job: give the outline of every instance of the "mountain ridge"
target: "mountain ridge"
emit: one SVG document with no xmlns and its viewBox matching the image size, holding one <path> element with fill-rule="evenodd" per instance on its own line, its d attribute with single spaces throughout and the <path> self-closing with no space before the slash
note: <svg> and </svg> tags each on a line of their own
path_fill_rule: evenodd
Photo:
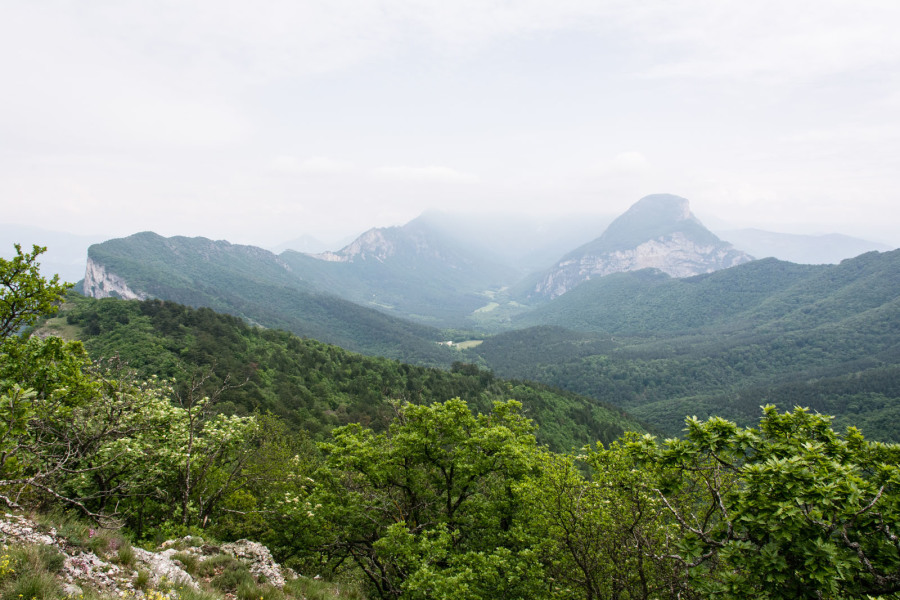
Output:
<svg viewBox="0 0 900 600">
<path fill-rule="evenodd" d="M 588 280 L 620 272 L 654 268 L 674 277 L 686 277 L 730 267 L 752 260 L 750 256 L 735 249 L 704 227 L 691 212 L 687 199 L 668 194 L 654 194 L 641 199 L 610 224 L 601 236 L 567 254 L 533 283 L 527 297 L 553 299 L 562 295 Z"/>
<path fill-rule="evenodd" d="M 272 253 L 257 247 L 237 245 L 205 238 L 163 237 L 151 232 L 143 232 L 89 247 L 89 258 L 94 265 L 102 265 L 108 278 L 113 274 L 138 297 L 164 299 L 196 307 L 202 306 L 241 317 L 250 322 L 337 344 L 354 351 L 378 354 L 419 363 L 449 365 L 453 354 L 436 343 L 442 337 L 437 329 L 413 323 L 317 290 L 294 273 L 291 266 Z M 84 290 L 87 296 L 103 295 L 99 290 L 89 288 Z"/>
</svg>

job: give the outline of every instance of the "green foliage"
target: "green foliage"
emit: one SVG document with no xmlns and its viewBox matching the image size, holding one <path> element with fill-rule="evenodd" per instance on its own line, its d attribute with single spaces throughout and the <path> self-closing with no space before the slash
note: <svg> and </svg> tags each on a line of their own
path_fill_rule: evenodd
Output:
<svg viewBox="0 0 900 600">
<path fill-rule="evenodd" d="M 327 582 L 322 580 L 304 577 L 300 577 L 296 579 L 287 581 L 284 590 L 290 594 L 308 600 L 329 600 L 333 599 L 350 600 L 361 600 L 365 598 L 354 584 Z"/>
<path fill-rule="evenodd" d="M 217 406 L 219 411 L 245 414 L 256 410 L 269 411 L 287 421 L 294 430 L 307 430 L 313 438 L 324 439 L 333 427 L 357 421 L 378 430 L 385 429 L 393 414 L 388 399 L 399 399 L 417 403 L 460 397 L 479 410 L 488 411 L 494 401 L 514 398 L 522 402 L 527 414 L 539 424 L 538 439 L 555 449 L 566 450 L 599 440 L 609 444 L 625 430 L 643 430 L 640 424 L 609 405 L 539 385 L 516 381 L 502 381 L 477 366 L 457 362 L 450 371 L 407 365 L 381 358 L 367 357 L 283 332 L 254 328 L 233 317 L 162 301 L 130 301 L 73 298 L 62 313 L 70 323 L 82 328 L 85 346 L 94 358 L 116 354 L 145 377 L 155 374 L 168 378 L 211 365 L 212 371 L 205 394 L 223 386 L 226 378 L 247 383 L 222 390 Z"/>
<path fill-rule="evenodd" d="M 868 442 L 852 427 L 844 437 L 832 431 L 830 419 L 801 409 L 782 414 L 768 406 L 758 429 L 744 429 L 717 417 L 704 422 L 689 418 L 686 436 L 659 444 L 649 437 L 631 443 L 632 450 L 649 465 L 662 470 L 658 482 L 651 485 L 682 530 L 679 558 L 690 570 L 697 588 L 712 596 L 730 598 L 860 598 L 900 592 L 900 548 L 893 530 L 900 513 L 900 446 Z"/>
<path fill-rule="evenodd" d="M 471 352 L 502 377 L 526 377 L 608 402 L 670 434 L 677 434 L 687 413 L 704 418 L 715 414 L 749 426 L 755 421 L 759 406 L 773 402 L 784 410 L 799 405 L 835 415 L 841 424 L 865 424 L 868 435 L 884 441 L 900 441 L 896 418 L 900 411 L 900 347 L 897 343 L 900 324 L 899 252 L 867 254 L 834 266 L 803 266 L 771 260 L 757 261 L 711 274 L 683 279 L 672 279 L 645 272 L 619 274 L 588 282 L 533 313 L 535 321 L 591 331 L 582 333 L 545 325 L 490 337 Z"/>
<path fill-rule="evenodd" d="M 217 570 L 217 574 L 212 579 L 211 584 L 214 588 L 224 592 L 229 592 L 233 593 L 242 585 L 251 585 L 255 583 L 251 574 L 246 565 L 235 559 L 227 561 L 223 561 L 219 563 L 221 570 Z"/>
<path fill-rule="evenodd" d="M 436 329 L 406 321 L 371 308 L 367 308 L 330 294 L 315 291 L 273 254 L 258 248 L 199 238 L 164 238 L 148 231 L 122 239 L 111 240 L 89 247 L 89 258 L 121 277 L 133 288 L 153 297 L 196 307 L 205 307 L 237 316 L 270 328 L 277 328 L 342 346 L 347 349 L 430 365 L 448 365 L 452 359 L 451 350 L 434 343 L 441 338 Z"/>
<path fill-rule="evenodd" d="M 485 258 L 483 254 L 444 235 L 421 217 L 402 227 L 387 228 L 378 232 L 392 248 L 390 255 L 382 259 L 357 255 L 351 261 L 325 261 L 299 252 L 287 251 L 278 256 L 296 275 L 320 289 L 365 306 L 371 306 L 398 316 L 433 325 L 444 326 L 460 325 L 474 311 L 487 303 L 486 290 L 511 283 L 511 270 L 500 266 Z"/>
<path fill-rule="evenodd" d="M 328 538 L 323 545 L 332 561 L 353 560 L 369 580 L 373 591 L 381 597 L 474 597 L 493 588 L 495 597 L 513 598 L 536 597 L 542 573 L 520 536 L 522 500 L 513 485 L 537 471 L 537 450 L 530 423 L 520 415 L 518 402 L 496 403 L 491 414 L 473 415 L 464 401 L 458 399 L 428 406 L 398 405 L 396 419 L 387 432 L 380 434 L 353 424 L 335 430 L 333 443 L 322 444 L 327 456 L 316 497 L 321 508 L 309 518 L 322 519 Z"/>
<path fill-rule="evenodd" d="M 15 244 L 16 255 L 10 260 L 0 257 L 0 339 L 4 339 L 33 323 L 41 317 L 56 312 L 58 304 L 72 284 L 60 283 L 58 274 L 48 280 L 40 275 L 37 257 L 47 249 L 34 244 L 32 253 L 23 253 L 20 244 Z"/>
<path fill-rule="evenodd" d="M 61 598 L 61 588 L 55 576 L 62 568 L 63 558 L 55 548 L 42 545 L 20 545 L 4 550 L 4 555 L 0 559 L 0 570 L 4 571 L 0 588 L 0 598 L 16 600 L 23 598 Z M 3 567 L 4 562 L 7 566 Z"/>
<path fill-rule="evenodd" d="M 529 501 L 529 520 L 540 558 L 552 578 L 558 597 L 589 598 L 632 598 L 693 597 L 687 581 L 670 556 L 673 551 L 672 538 L 676 530 L 662 510 L 663 503 L 643 486 L 655 474 L 652 465 L 640 470 L 634 458 L 618 443 L 606 449 L 599 445 L 578 456 L 548 454 L 541 460 L 542 468 L 539 475 L 525 484 Z"/>
<path fill-rule="evenodd" d="M 172 506 L 171 497 L 178 497 L 183 525 L 208 518 L 219 501 L 236 483 L 241 464 L 250 451 L 246 446 L 255 428 L 254 418 L 210 413 L 207 400 L 189 386 L 186 395 L 154 380 L 139 381 L 117 360 L 94 368 L 80 342 L 67 342 L 55 337 L 7 338 L 0 345 L 0 496 L 12 507 L 22 500 L 62 503 L 100 520 L 121 516 L 118 509 L 144 514 L 145 503 L 156 501 Z M 21 288 L 12 283 L 4 291 L 8 298 L 43 285 Z M 36 271 L 27 270 L 20 278 L 41 280 Z M 180 407 L 173 405 L 173 400 L 183 400 Z"/>
</svg>

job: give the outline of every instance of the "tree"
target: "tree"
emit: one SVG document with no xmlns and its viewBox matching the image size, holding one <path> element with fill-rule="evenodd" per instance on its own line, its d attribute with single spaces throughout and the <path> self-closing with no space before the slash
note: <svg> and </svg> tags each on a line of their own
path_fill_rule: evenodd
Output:
<svg viewBox="0 0 900 600">
<path fill-rule="evenodd" d="M 660 476 L 647 486 L 658 495 L 683 532 L 676 559 L 690 569 L 697 588 L 716 597 L 790 599 L 861 598 L 880 595 L 894 597 L 900 590 L 900 540 L 897 528 L 900 517 L 900 446 L 867 442 L 858 430 L 850 427 L 843 437 L 832 430 L 829 418 L 799 408 L 784 415 L 768 405 L 758 429 L 741 428 L 724 419 L 712 418 L 705 422 L 689 418 L 685 437 L 659 443 L 648 435 L 630 447 L 646 464 L 661 469 Z"/>
<path fill-rule="evenodd" d="M 634 459 L 620 443 L 614 443 L 607 449 L 601 445 L 585 448 L 579 456 L 544 453 L 540 475 L 525 483 L 530 510 L 529 521 L 535 529 L 535 539 L 540 540 L 540 555 L 561 596 L 589 600 L 612 599 L 691 598 L 684 572 L 669 556 L 673 551 L 670 540 L 678 531 L 677 524 L 664 513 L 662 500 L 641 484 L 652 477 L 653 470 L 638 469 Z"/>
<path fill-rule="evenodd" d="M 210 397 L 201 394 L 211 371 L 192 375 L 189 383 L 182 392 L 171 389 L 176 403 L 168 426 L 167 459 L 176 475 L 176 495 L 180 510 L 181 524 L 186 527 L 195 524 L 205 527 L 209 518 L 222 499 L 241 485 L 241 472 L 254 450 L 256 437 L 259 433 L 255 417 L 218 414 L 213 410 L 217 398 L 228 387 L 228 382 L 215 390 Z"/>
<path fill-rule="evenodd" d="M 35 258 L 45 249 L 36 246 L 31 254 L 23 254 L 17 244 L 17 256 L 11 260 L 0 259 L 0 483 L 0 498 L 15 507 L 24 498 L 75 507 L 100 522 L 122 516 L 118 507 L 131 508 L 133 498 L 154 498 L 180 508 L 181 525 L 204 524 L 225 496 L 240 486 L 241 468 L 251 452 L 257 423 L 254 418 L 212 414 L 209 399 L 198 394 L 205 378 L 194 378 L 183 395 L 156 379 L 141 381 L 116 358 L 104 370 L 93 366 L 80 342 L 70 342 L 57 338 L 17 337 L 13 334 L 46 314 L 52 314 L 69 285 L 41 278 Z"/>
<path fill-rule="evenodd" d="M 324 528 L 330 537 L 324 548 L 336 563 L 348 559 L 355 562 L 372 584 L 373 591 L 382 598 L 460 598 L 483 597 L 506 598 L 539 598 L 546 589 L 530 540 L 522 540 L 522 500 L 515 485 L 537 469 L 533 425 L 519 413 L 520 405 L 515 401 L 495 403 L 491 414 L 473 415 L 465 401 L 455 399 L 426 406 L 396 405 L 396 418 L 386 433 L 377 434 L 356 424 L 340 427 L 333 432 L 334 441 L 321 446 L 327 454 L 316 498 Z"/>
<path fill-rule="evenodd" d="M 19 244 L 15 244 L 16 256 L 9 260 L 0 257 L 0 339 L 5 339 L 18 331 L 23 327 L 33 324 L 40 317 L 54 313 L 65 294 L 72 284 L 59 282 L 59 275 L 54 275 L 49 281 L 39 274 L 40 265 L 36 260 L 39 255 L 46 251 L 45 247 L 34 245 L 31 253 L 23 253 Z"/>
</svg>

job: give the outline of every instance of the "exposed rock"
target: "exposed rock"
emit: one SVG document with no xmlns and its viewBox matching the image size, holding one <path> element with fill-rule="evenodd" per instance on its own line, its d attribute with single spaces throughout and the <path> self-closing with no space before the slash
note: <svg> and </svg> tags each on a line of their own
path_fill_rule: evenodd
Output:
<svg viewBox="0 0 900 600">
<path fill-rule="evenodd" d="M 65 593 L 72 597 L 79 597 L 86 586 L 112 595 L 142 598 L 145 594 L 134 585 L 139 569 L 148 571 L 150 587 L 157 588 L 172 586 L 199 589 L 199 585 L 173 556 L 179 553 L 194 554 L 200 561 L 218 554 L 228 554 L 246 563 L 250 572 L 259 580 L 279 588 L 285 586 L 285 575 L 292 579 L 297 576 L 292 570 L 281 568 L 273 559 L 268 549 L 261 544 L 247 540 L 216 546 L 204 543 L 204 539 L 194 536 L 163 542 L 160 552 L 152 552 L 136 547 L 132 548 L 135 561 L 133 567 L 119 566 L 108 562 L 93 552 L 71 543 L 52 528 L 46 531 L 26 517 L 6 513 L 0 520 L 0 541 L 7 544 L 39 544 L 53 546 L 65 557 L 60 576 Z"/>
<path fill-rule="evenodd" d="M 244 560 L 249 563 L 250 572 L 259 580 L 263 580 L 276 587 L 281 588 L 285 585 L 285 579 L 280 567 L 273 559 L 269 550 L 261 544 L 244 539 L 231 543 L 224 544 L 220 547 L 222 552 Z"/>
<path fill-rule="evenodd" d="M 87 583 L 92 587 L 106 592 L 117 593 L 127 590 L 133 590 L 132 580 L 137 572 L 123 569 L 104 560 L 92 552 L 70 544 L 65 538 L 59 536 L 56 530 L 52 528 L 45 532 L 41 532 L 39 527 L 33 522 L 22 516 L 7 514 L 0 521 L 0 536 L 4 543 L 31 544 L 39 544 L 52 546 L 65 556 L 61 574 L 64 586 L 79 587 L 76 582 Z"/>
<path fill-rule="evenodd" d="M 149 299 L 148 295 L 140 291 L 133 291 L 120 276 L 107 270 L 105 266 L 88 257 L 83 286 L 83 292 L 85 296 L 99 298 L 115 297 L 130 300 L 136 299 L 141 300 Z"/>
<path fill-rule="evenodd" d="M 585 281 L 614 273 L 652 268 L 674 277 L 688 277 L 727 268 L 750 261 L 751 257 L 719 239 L 701 224 L 691 212 L 687 200 L 671 195 L 654 195 L 642 199 L 612 223 L 602 236 L 574 251 L 562 259 L 537 282 L 530 295 L 556 298 Z"/>
<path fill-rule="evenodd" d="M 149 572 L 152 585 L 158 586 L 164 583 L 189 586 L 197 590 L 198 586 L 191 576 L 178 565 L 171 557 L 177 550 L 166 551 L 158 553 L 151 552 L 138 548 L 134 548 L 135 557 Z"/>
<path fill-rule="evenodd" d="M 372 229 L 359 236 L 354 242 L 337 252 L 325 252 L 312 257 L 329 262 L 353 262 L 357 259 L 365 260 L 369 258 L 382 262 L 396 253 L 396 243 L 384 233 L 400 230 L 396 227 L 387 229 Z"/>
</svg>

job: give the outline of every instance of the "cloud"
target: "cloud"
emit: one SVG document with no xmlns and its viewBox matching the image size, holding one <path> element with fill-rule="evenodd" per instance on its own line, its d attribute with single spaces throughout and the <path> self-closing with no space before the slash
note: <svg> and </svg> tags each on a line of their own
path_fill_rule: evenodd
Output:
<svg viewBox="0 0 900 600">
<path fill-rule="evenodd" d="M 378 179 L 403 182 L 417 182 L 463 184 L 475 183 L 480 180 L 477 176 L 442 166 L 413 167 L 409 166 L 384 166 L 372 170 L 372 174 Z"/>
<path fill-rule="evenodd" d="M 337 174 L 346 173 L 352 170 L 352 164 L 347 162 L 320 156 L 303 159 L 293 156 L 278 156 L 272 161 L 271 168 L 273 171 L 291 174 Z"/>
<path fill-rule="evenodd" d="M 644 75 L 653 77 L 745 80 L 787 82 L 827 76 L 870 67 L 884 67 L 898 62 L 900 43 L 896 30 L 900 17 L 900 4 L 895 2 L 834 0 L 827 2 L 782 2 L 778 0 L 758 0 L 754 2 L 723 2 L 719 0 L 691 0 L 672 3 L 670 7 L 654 3 L 643 18 L 636 20 L 630 33 L 669 53 L 645 70 Z"/>
<path fill-rule="evenodd" d="M 605 176 L 632 176 L 645 174 L 649 168 L 649 164 L 645 156 L 640 151 L 625 151 L 618 154 L 610 161 L 606 161 L 596 164 L 592 170 L 593 174 Z"/>
</svg>

